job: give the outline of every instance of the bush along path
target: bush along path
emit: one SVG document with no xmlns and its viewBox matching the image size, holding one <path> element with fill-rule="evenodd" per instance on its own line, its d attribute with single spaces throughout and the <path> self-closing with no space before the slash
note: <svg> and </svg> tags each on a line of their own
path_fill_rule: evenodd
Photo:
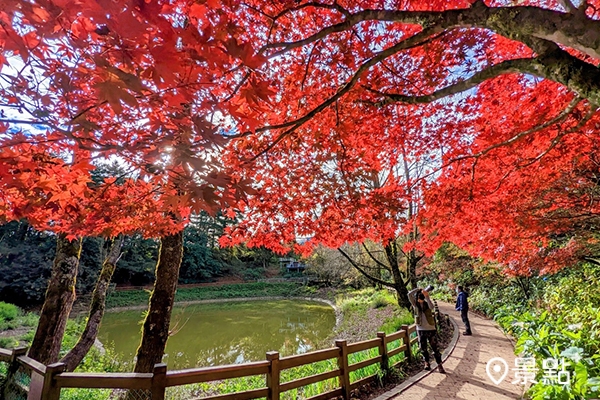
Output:
<svg viewBox="0 0 600 400">
<path fill-rule="evenodd" d="M 514 371 L 515 365 L 514 349 L 512 343 L 503 333 L 495 322 L 471 313 L 469 314 L 473 335 L 467 336 L 460 335 L 454 349 L 444 363 L 446 374 L 434 372 L 424 375 L 420 374 L 405 382 L 397 389 L 380 396 L 375 400 L 441 400 L 454 399 L 495 400 L 522 399 L 524 386 L 518 383 L 512 384 L 518 374 Z M 458 312 L 454 310 L 454 306 L 447 303 L 438 302 L 439 309 L 442 314 L 449 314 L 457 323 L 460 333 L 464 331 Z M 498 357 L 506 361 L 506 366 L 502 366 L 502 361 L 490 363 L 489 369 L 498 383 L 493 382 L 486 370 L 488 362 Z M 493 371 L 496 365 L 501 367 L 501 371 Z M 506 370 L 506 375 L 501 379 Z"/>
</svg>

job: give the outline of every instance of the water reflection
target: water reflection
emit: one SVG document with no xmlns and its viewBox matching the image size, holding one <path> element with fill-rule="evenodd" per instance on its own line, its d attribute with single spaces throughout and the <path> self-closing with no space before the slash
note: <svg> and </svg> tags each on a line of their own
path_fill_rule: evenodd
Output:
<svg viewBox="0 0 600 400">
<path fill-rule="evenodd" d="M 332 308 L 320 303 L 300 301 L 282 300 L 278 301 L 253 301 L 226 303 L 199 304 L 175 308 L 172 318 L 171 329 L 173 333 L 167 344 L 165 361 L 171 370 L 201 366 L 210 366 L 264 360 L 266 351 L 277 350 L 282 356 L 302 353 L 314 350 L 319 342 L 330 334 L 335 325 L 335 315 Z M 99 337 L 101 341 L 113 347 L 122 361 L 132 361 L 140 339 L 142 311 L 111 312 L 106 314 L 101 327 Z"/>
</svg>

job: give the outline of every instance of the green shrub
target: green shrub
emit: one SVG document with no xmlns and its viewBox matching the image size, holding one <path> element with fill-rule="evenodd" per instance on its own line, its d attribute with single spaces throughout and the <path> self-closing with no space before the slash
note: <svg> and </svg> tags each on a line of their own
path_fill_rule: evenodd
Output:
<svg viewBox="0 0 600 400">
<path fill-rule="evenodd" d="M 35 333 L 35 329 L 32 329 L 20 337 L 20 341 L 30 344 L 33 341 Z"/>
<path fill-rule="evenodd" d="M 242 276 L 245 281 L 255 281 L 259 279 L 264 278 L 265 271 L 261 269 L 257 269 L 247 268 L 242 271 Z"/>
<path fill-rule="evenodd" d="M 19 343 L 15 338 L 9 337 L 0 337 L 0 348 L 9 349 L 17 347 Z"/>
<path fill-rule="evenodd" d="M 554 277 L 550 277 L 541 298 L 535 307 L 529 307 L 523 302 L 510 297 L 508 290 L 504 290 L 505 298 L 490 298 L 481 304 L 499 304 L 509 299 L 513 302 L 499 307 L 495 311 L 495 320 L 507 331 L 517 338 L 515 352 L 523 356 L 534 357 L 538 364 L 537 383 L 529 389 L 528 393 L 532 399 L 563 399 L 568 400 L 597 398 L 600 392 L 600 315 L 597 310 L 600 305 L 600 296 L 597 291 L 600 274 L 600 269 L 587 265 L 580 267 L 574 267 Z M 542 361 L 549 358 L 564 359 L 570 364 L 567 368 L 570 374 L 570 386 L 546 383 L 541 379 L 544 372 Z"/>
<path fill-rule="evenodd" d="M 382 293 L 378 293 L 373 296 L 373 297 L 371 301 L 371 308 L 380 308 L 385 307 L 389 305 L 394 304 L 394 300 L 389 298 L 391 297 Z"/>
<path fill-rule="evenodd" d="M 405 309 L 397 309 L 392 317 L 385 321 L 381 327 L 380 330 L 388 334 L 400 331 L 403 325 L 410 325 L 414 323 L 414 318 L 411 312 Z"/>
<path fill-rule="evenodd" d="M 7 303 L 3 302 L 0 302 L 0 320 L 7 321 L 11 321 L 15 319 L 18 315 L 19 311 L 18 307 L 12 304 Z"/>
</svg>

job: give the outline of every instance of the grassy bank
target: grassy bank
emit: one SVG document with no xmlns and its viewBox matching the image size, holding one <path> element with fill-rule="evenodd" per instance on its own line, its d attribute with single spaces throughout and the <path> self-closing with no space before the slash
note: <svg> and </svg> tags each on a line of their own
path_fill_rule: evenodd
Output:
<svg viewBox="0 0 600 400">
<path fill-rule="evenodd" d="M 257 282 L 255 283 L 230 284 L 219 286 L 210 286 L 190 288 L 178 288 L 175 298 L 176 302 L 216 299 L 241 298 L 264 297 L 280 297 L 309 296 L 315 294 L 315 290 L 297 283 L 271 283 Z M 106 303 L 108 309 L 118 307 L 123 307 L 147 305 L 149 300 L 150 291 L 146 290 L 127 290 L 111 292 L 108 296 Z"/>
</svg>

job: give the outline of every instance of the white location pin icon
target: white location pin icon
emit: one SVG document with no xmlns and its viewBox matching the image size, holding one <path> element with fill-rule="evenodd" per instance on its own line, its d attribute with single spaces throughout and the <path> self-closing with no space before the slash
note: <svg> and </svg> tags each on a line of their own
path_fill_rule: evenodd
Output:
<svg viewBox="0 0 600 400">
<path fill-rule="evenodd" d="M 492 382 L 498 385 L 504 380 L 508 373 L 509 367 L 508 369 L 508 364 L 503 358 L 499 357 L 494 357 L 487 362 L 486 369 L 487 375 L 491 378 Z"/>
</svg>

